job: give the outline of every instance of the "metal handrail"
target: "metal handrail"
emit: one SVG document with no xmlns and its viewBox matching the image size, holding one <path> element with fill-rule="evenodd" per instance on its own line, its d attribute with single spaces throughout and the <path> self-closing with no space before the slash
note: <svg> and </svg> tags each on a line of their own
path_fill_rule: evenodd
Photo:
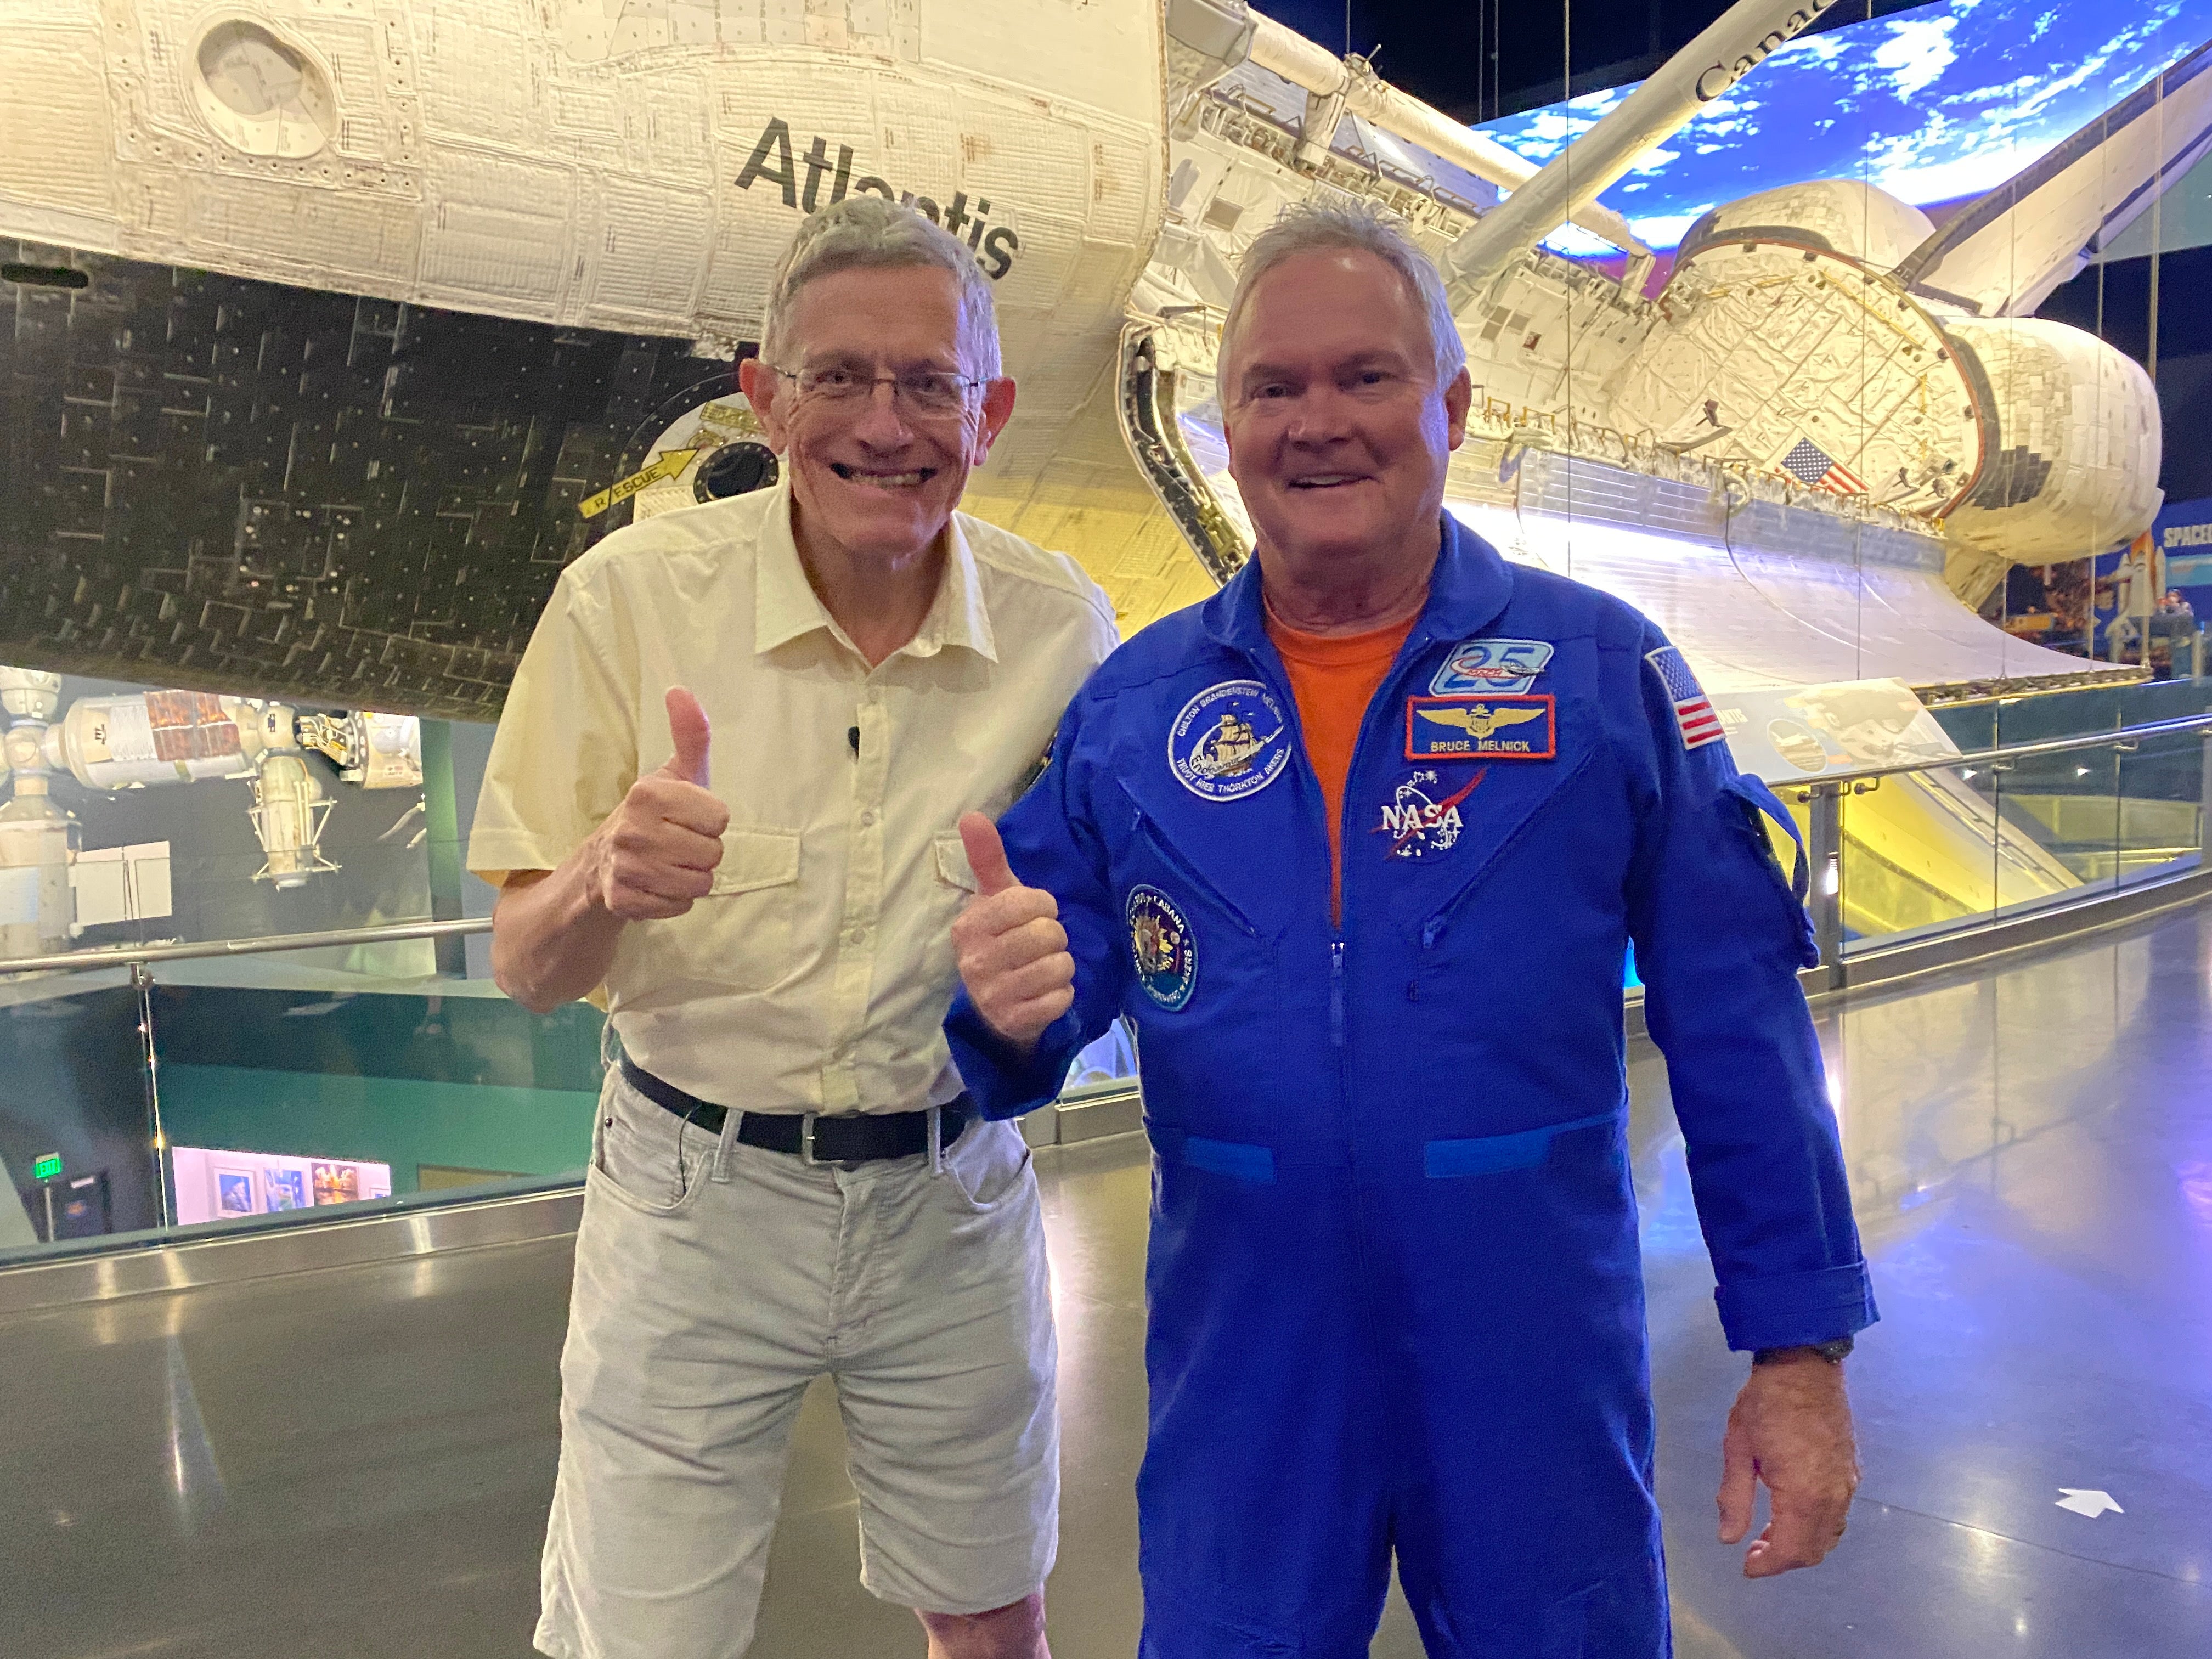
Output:
<svg viewBox="0 0 2212 1659">
<path fill-rule="evenodd" d="M 490 933 L 493 924 L 489 918 L 399 924 L 200 943 L 146 946 L 115 946 L 34 957 L 0 959 L 0 975 L 47 970 L 89 970 L 109 966 L 128 966 L 155 962 L 216 958 L 353 945 L 465 937 Z"/>
<path fill-rule="evenodd" d="M 493 921 L 486 919 L 418 922 L 200 943 L 149 946 L 114 946 L 33 957 L 0 959 L 0 975 L 40 971 L 88 971 L 105 967 L 232 957 L 367 944 L 468 937 L 491 933 Z M 2191 731 L 2212 732 L 2212 713 L 2140 724 L 2093 734 L 1970 751 L 1939 759 L 1899 763 L 1790 780 L 1783 787 L 1811 790 L 1893 775 L 1984 765 L 2009 760 L 2136 742 L 2143 738 Z"/>
<path fill-rule="evenodd" d="M 1868 767 L 1790 780 L 1784 787 L 1796 789 L 1850 782 L 1863 779 L 1954 768 L 1974 767 L 2045 754 L 2053 754 L 2138 742 L 2147 738 L 2194 730 L 2212 731 L 2212 713 L 2151 722 L 2080 737 L 2053 739 L 1960 753 L 1954 756 Z"/>
</svg>

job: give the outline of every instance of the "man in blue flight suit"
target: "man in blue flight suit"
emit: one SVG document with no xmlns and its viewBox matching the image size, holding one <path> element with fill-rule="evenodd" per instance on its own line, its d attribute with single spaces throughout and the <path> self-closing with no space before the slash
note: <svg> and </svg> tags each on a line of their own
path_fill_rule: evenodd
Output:
<svg viewBox="0 0 2212 1659">
<path fill-rule="evenodd" d="M 1256 532 L 1256 558 L 1212 599 L 1149 628 L 1100 668 L 1066 712 L 1043 777 L 1002 821 L 962 820 L 979 891 L 954 930 L 965 988 L 947 1024 L 962 1076 L 988 1115 L 1014 1115 L 1052 1098 L 1076 1049 L 1121 1013 L 1137 1023 L 1156 1175 L 1148 1270 L 1151 1437 L 1139 1483 L 1146 1659 L 1364 1656 L 1380 1615 L 1392 1554 L 1430 1654 L 1497 1659 L 1642 1659 L 1669 1650 L 1638 1236 L 1627 1151 L 1620 964 L 1633 941 L 1652 1034 L 1665 1053 L 1729 1346 L 1756 1353 L 1724 1439 L 1721 1538 L 1741 1540 L 1763 1481 L 1772 1519 L 1746 1556 L 1753 1577 L 1817 1563 L 1839 1537 L 1857 1473 L 1840 1357 L 1874 1312 L 1798 969 L 1814 959 L 1808 922 L 1760 827 L 1779 803 L 1735 769 L 1691 672 L 1650 622 L 1605 593 L 1504 561 L 1440 510 L 1471 391 L 1435 269 L 1400 233 L 1360 211 L 1303 209 L 1255 240 L 1224 333 L 1220 385 L 1233 471 Z"/>
</svg>

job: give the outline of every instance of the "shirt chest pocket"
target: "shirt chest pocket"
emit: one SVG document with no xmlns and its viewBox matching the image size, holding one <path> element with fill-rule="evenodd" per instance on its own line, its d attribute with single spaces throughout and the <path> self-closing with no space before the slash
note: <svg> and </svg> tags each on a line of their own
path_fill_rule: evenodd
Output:
<svg viewBox="0 0 2212 1659">
<path fill-rule="evenodd" d="M 957 831 L 934 835 L 929 846 L 925 878 L 920 888 L 920 915 L 931 942 L 930 948 L 948 968 L 951 962 L 951 928 L 954 920 L 977 890 L 977 883 Z"/>
<path fill-rule="evenodd" d="M 934 834 L 921 854 L 919 868 L 909 866 L 895 884 L 894 898 L 885 915 L 898 918 L 893 924 L 921 941 L 923 970 L 943 983 L 945 996 L 949 998 L 957 975 L 951 938 L 953 921 L 977 890 L 977 883 L 957 831 Z"/>
<path fill-rule="evenodd" d="M 642 995 L 626 995 L 621 1000 L 635 1006 L 696 994 L 766 989 L 797 969 L 794 939 L 799 894 L 800 836 L 797 831 L 732 827 L 723 835 L 723 854 L 710 890 L 684 915 L 626 928 L 621 954 L 633 958 Z"/>
<path fill-rule="evenodd" d="M 935 878 L 934 895 L 940 904 L 950 903 L 956 910 L 978 890 L 976 879 L 968 859 L 963 842 L 957 831 L 935 835 L 932 845 L 932 866 Z"/>
</svg>

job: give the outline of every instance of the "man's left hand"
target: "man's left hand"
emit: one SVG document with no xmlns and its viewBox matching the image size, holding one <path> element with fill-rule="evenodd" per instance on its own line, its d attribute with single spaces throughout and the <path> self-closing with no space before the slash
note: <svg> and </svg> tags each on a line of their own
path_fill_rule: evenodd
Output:
<svg viewBox="0 0 2212 1659">
<path fill-rule="evenodd" d="M 1751 1527 L 1757 1486 L 1763 1483 L 1770 1492 L 1771 1522 L 1746 1553 L 1746 1577 L 1764 1577 L 1819 1564 L 1843 1537 L 1848 1509 L 1859 1479 L 1852 1420 L 1840 1364 L 1807 1352 L 1754 1366 L 1730 1413 L 1723 1443 L 1723 1472 L 1719 1492 L 1720 1542 L 1741 1542 Z"/>
</svg>

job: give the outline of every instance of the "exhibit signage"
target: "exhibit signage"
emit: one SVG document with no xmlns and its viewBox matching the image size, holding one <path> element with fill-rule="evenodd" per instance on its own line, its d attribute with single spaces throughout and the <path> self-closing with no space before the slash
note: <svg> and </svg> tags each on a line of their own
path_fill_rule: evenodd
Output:
<svg viewBox="0 0 2212 1659">
<path fill-rule="evenodd" d="M 2166 556 L 2165 579 L 2168 586 L 2178 588 L 2212 588 L 2212 498 L 2165 502 L 2154 524 L 2154 537 Z"/>
<path fill-rule="evenodd" d="M 172 1152 L 177 1222 L 183 1225 L 389 1197 L 392 1191 L 392 1165 L 378 1161 L 178 1146 Z"/>
<path fill-rule="evenodd" d="M 1737 767 L 1771 783 L 1791 782 L 1825 774 L 1848 775 L 1859 769 L 1912 763 L 1938 763 L 1960 753 L 1955 744 L 1904 680 L 1884 678 L 1797 687 L 1771 687 L 1712 692 L 1709 696 Z"/>
</svg>

